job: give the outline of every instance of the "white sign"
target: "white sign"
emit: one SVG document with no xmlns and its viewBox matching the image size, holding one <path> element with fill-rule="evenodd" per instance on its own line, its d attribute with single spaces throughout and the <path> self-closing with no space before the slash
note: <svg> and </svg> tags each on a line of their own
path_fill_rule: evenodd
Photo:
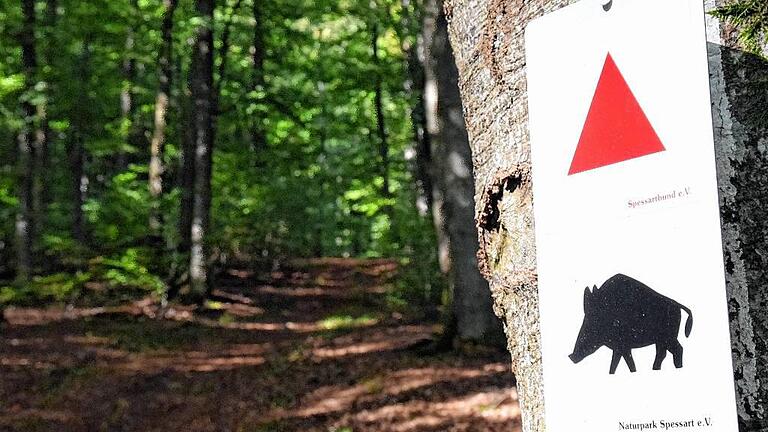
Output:
<svg viewBox="0 0 768 432">
<path fill-rule="evenodd" d="M 584 0 L 531 22 L 526 31 L 526 47 L 542 345 L 546 423 L 549 432 L 668 431 L 737 432 L 735 400 L 722 251 L 702 0 L 614 0 L 606 6 L 602 0 Z"/>
</svg>

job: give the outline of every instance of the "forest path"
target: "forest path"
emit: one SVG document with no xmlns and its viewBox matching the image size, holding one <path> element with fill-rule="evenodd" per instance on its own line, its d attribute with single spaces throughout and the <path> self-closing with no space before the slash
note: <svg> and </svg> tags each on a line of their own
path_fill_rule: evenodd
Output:
<svg viewBox="0 0 768 432">
<path fill-rule="evenodd" d="M 408 320 L 384 308 L 388 282 L 397 269 L 395 262 L 382 260 L 320 259 L 293 262 L 287 269 L 264 275 L 245 269 L 230 270 L 219 280 L 214 299 L 202 313 L 175 306 L 161 319 L 153 318 L 157 308 L 148 300 L 110 308 L 28 309 L 16 308 L 5 310 L 8 321 L 0 331 L 0 431 L 149 431 L 336 432 L 519 431 L 519 412 L 506 354 L 482 351 L 425 356 L 406 348 L 430 337 L 435 327 Z"/>
</svg>

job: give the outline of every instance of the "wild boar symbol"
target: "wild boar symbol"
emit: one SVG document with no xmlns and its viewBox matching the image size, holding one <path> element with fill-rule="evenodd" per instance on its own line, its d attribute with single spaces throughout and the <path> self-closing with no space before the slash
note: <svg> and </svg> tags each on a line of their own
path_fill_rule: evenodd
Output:
<svg viewBox="0 0 768 432">
<path fill-rule="evenodd" d="M 644 284 L 626 275 L 616 274 L 603 283 L 599 289 L 595 286 L 591 292 L 588 286 L 584 292 L 584 319 L 573 352 L 569 357 L 576 364 L 603 346 L 608 346 L 613 352 L 609 373 L 614 374 L 622 356 L 631 372 L 635 372 L 636 368 L 632 356 L 631 349 L 656 344 L 656 353 L 652 369 L 659 370 L 668 350 L 672 354 L 675 367 L 680 369 L 683 365 L 683 349 L 677 338 L 681 321 L 682 309 L 688 316 L 685 325 L 685 336 L 689 337 L 692 327 L 692 314 L 689 308 L 656 292 Z"/>
</svg>

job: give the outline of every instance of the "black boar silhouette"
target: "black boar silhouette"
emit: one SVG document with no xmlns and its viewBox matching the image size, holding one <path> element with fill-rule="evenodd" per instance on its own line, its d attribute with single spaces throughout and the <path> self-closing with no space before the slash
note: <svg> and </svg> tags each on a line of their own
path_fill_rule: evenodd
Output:
<svg viewBox="0 0 768 432">
<path fill-rule="evenodd" d="M 683 365 L 683 349 L 677 338 L 681 321 L 681 309 L 689 315 L 685 325 L 685 336 L 689 337 L 692 326 L 692 314 L 689 308 L 656 292 L 644 284 L 626 275 L 616 274 L 607 280 L 599 289 L 595 286 L 592 291 L 587 287 L 584 292 L 584 318 L 573 353 L 568 356 L 576 364 L 602 346 L 606 346 L 613 351 L 609 374 L 614 374 L 621 358 L 624 358 L 631 372 L 635 372 L 636 368 L 631 353 L 631 349 L 656 344 L 656 353 L 652 369 L 659 370 L 668 350 L 672 354 L 675 367 L 680 369 Z"/>
</svg>

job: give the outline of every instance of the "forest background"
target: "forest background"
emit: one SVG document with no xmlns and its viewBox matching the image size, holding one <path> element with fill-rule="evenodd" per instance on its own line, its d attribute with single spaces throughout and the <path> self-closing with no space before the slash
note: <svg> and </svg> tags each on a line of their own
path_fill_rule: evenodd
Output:
<svg viewBox="0 0 768 432">
<path fill-rule="evenodd" d="M 95 293 L 121 299 L 149 292 L 163 300 L 179 298 L 201 303 L 210 292 L 215 275 L 233 262 L 248 262 L 261 267 L 277 267 L 288 258 L 332 256 L 351 257 L 395 257 L 403 267 L 393 303 L 417 307 L 442 305 L 448 285 L 440 274 L 449 272 L 448 218 L 444 209 L 446 158 L 452 144 L 441 145 L 442 123 L 452 106 L 438 112 L 437 93 L 437 77 L 439 53 L 449 49 L 444 37 L 432 48 L 439 5 L 435 2 L 385 1 L 372 2 L 302 1 L 110 1 L 4 1 L 1 14 L 0 115 L 0 214 L 0 277 L 6 280 L 0 298 L 6 305 L 68 300 Z M 466 184 L 455 199 L 471 210 L 471 164 L 466 139 L 458 130 L 462 160 L 455 162 Z M 466 235 L 453 243 L 471 256 L 477 241 Z M 432 88 L 432 102 L 424 99 L 426 86 Z"/>
<path fill-rule="evenodd" d="M 489 288 L 476 266 L 472 164 L 442 3 L 435 0 L 318 1 L 314 0 L 0 0 L 0 318 L 0 430 L 318 430 L 423 430 L 422 421 L 439 430 L 470 425 L 487 430 L 509 429 L 515 422 L 514 381 L 503 361 L 500 321 L 493 315 Z M 387 419 L 370 420 L 377 408 Z"/>
</svg>

